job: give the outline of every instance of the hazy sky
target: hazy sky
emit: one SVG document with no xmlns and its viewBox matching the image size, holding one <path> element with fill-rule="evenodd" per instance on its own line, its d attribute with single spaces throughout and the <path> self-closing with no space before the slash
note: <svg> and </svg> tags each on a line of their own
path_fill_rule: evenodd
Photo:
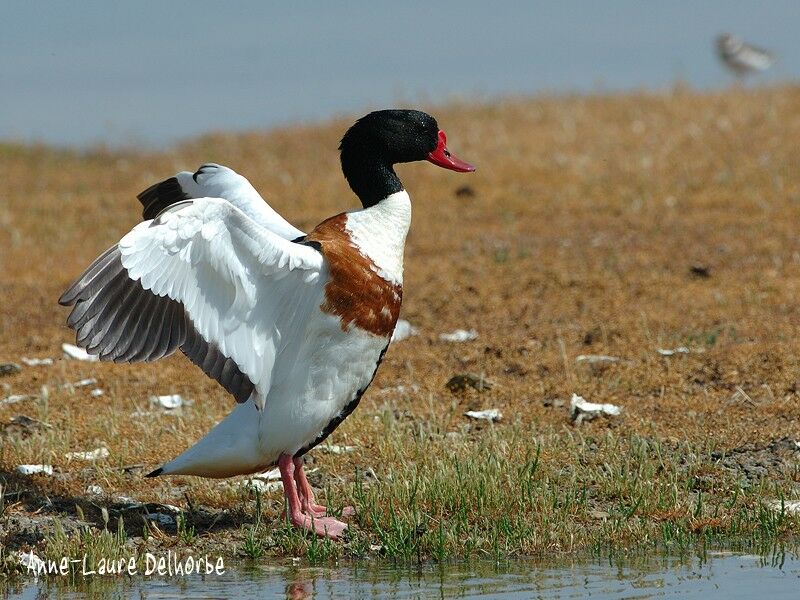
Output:
<svg viewBox="0 0 800 600">
<path fill-rule="evenodd" d="M 95 1 L 59 2 L 5 0 L 0 18 L 0 139 L 36 140 L 71 145 L 97 142 L 163 145 L 208 130 L 257 128 L 389 105 L 400 99 L 444 100 L 455 95 L 493 95 L 506 93 L 666 87 L 680 77 L 698 88 L 725 85 L 731 80 L 717 63 L 711 42 L 718 32 L 728 30 L 776 52 L 781 62 L 758 82 L 797 78 L 800 73 L 800 1 L 661 1 L 649 0 L 529 2 L 422 1 L 318 2 Z"/>
</svg>

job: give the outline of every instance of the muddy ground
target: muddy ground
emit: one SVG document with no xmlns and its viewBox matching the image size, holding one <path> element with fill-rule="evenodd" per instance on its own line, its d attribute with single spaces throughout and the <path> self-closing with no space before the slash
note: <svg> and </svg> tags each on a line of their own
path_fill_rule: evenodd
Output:
<svg viewBox="0 0 800 600">
<path fill-rule="evenodd" d="M 439 412 L 458 415 L 448 427 L 480 436 L 480 427 L 460 416 L 465 410 L 499 408 L 504 418 L 495 428 L 516 426 L 535 434 L 572 435 L 568 406 L 572 394 L 622 407 L 620 416 L 582 424 L 587 435 L 639 435 L 675 446 L 687 441 L 746 486 L 765 479 L 797 482 L 800 429 L 798 344 L 800 272 L 800 87 L 698 93 L 680 87 L 665 93 L 583 97 L 542 97 L 432 108 L 455 154 L 479 166 L 474 175 L 459 175 L 419 163 L 397 169 L 413 200 L 414 220 L 407 247 L 403 316 L 419 330 L 418 335 L 392 345 L 374 383 L 357 411 L 330 439 L 335 446 L 353 446 L 353 452 L 314 451 L 309 460 L 318 488 L 337 488 L 371 468 L 380 478 L 383 465 L 375 464 L 375 419 L 388 409 L 401 420 Z M 357 203 L 340 174 L 336 149 L 348 119 L 317 125 L 235 135 L 211 134 L 163 152 L 93 150 L 85 152 L 0 144 L 0 362 L 21 365 L 19 372 L 0 375 L 0 483 L 3 487 L 0 540 L 10 551 L 38 546 L 61 525 L 68 533 L 86 522 L 102 527 L 105 507 L 112 522 L 124 516 L 131 545 L 181 544 L 174 519 L 162 521 L 163 534 L 141 538 L 142 514 L 170 513 L 170 504 L 192 512 L 199 544 L 237 555 L 253 517 L 253 495 L 238 482 L 207 482 L 189 478 L 144 479 L 142 475 L 186 448 L 231 408 L 233 400 L 180 355 L 148 366 L 102 364 L 63 359 L 60 344 L 74 341 L 56 298 L 90 261 L 139 220 L 137 193 L 155 181 L 214 160 L 244 173 L 276 210 L 302 229 Z M 193 403 L 173 412 L 150 406 L 150 395 L 178 393 Z M 445 386 L 452 376 L 471 373 L 492 381 L 491 388 Z M 460 343 L 441 341 L 440 335 L 460 328 L 477 331 L 477 339 Z M 53 475 L 20 475 L 19 464 L 52 464 Z M 105 447 L 109 457 L 88 462 L 65 455 Z M 280 491 L 265 494 L 266 513 L 279 520 Z M 608 355 L 618 360 L 590 365 L 580 355 Z M 22 358 L 54 358 L 53 365 L 27 366 Z M 70 383 L 95 377 L 97 383 L 74 388 Z"/>
</svg>

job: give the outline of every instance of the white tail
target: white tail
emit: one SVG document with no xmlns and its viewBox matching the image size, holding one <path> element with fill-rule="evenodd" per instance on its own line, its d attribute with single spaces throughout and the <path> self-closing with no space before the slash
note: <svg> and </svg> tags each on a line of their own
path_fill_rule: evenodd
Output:
<svg viewBox="0 0 800 600">
<path fill-rule="evenodd" d="M 264 416 L 264 410 L 257 410 L 252 398 L 248 401 L 237 406 L 224 420 L 219 423 L 194 445 L 158 470 L 154 471 L 150 476 L 173 474 L 190 475 L 212 478 L 222 478 L 255 472 L 269 466 L 264 464 L 264 457 L 261 451 L 261 420 Z"/>
</svg>

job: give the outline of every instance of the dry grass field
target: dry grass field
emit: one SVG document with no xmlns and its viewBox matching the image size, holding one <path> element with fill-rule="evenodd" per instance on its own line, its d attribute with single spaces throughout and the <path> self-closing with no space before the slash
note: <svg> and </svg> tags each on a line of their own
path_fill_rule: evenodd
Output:
<svg viewBox="0 0 800 600">
<path fill-rule="evenodd" d="M 318 448 L 309 458 L 313 481 L 334 504 L 354 503 L 359 512 L 347 543 L 330 545 L 291 532 L 280 523 L 281 491 L 256 496 L 231 482 L 141 477 L 192 443 L 231 408 L 234 401 L 180 355 L 157 364 L 119 365 L 62 360 L 60 344 L 74 341 L 56 298 L 93 258 L 123 235 L 140 218 L 136 194 L 155 181 L 212 160 L 243 173 L 278 211 L 303 230 L 357 203 L 338 170 L 337 144 L 350 119 L 265 132 L 207 135 L 164 152 L 102 151 L 80 152 L 7 144 L 0 148 L 0 364 L 28 357 L 55 357 L 53 366 L 24 366 L 20 373 L 0 377 L 0 399 L 15 393 L 37 397 L 0 406 L 0 541 L 10 549 L 88 547 L 101 535 L 80 533 L 80 518 L 102 530 L 104 512 L 125 517 L 122 544 L 210 548 L 229 556 L 306 555 L 311 558 L 377 553 L 402 558 L 519 554 L 693 543 L 705 535 L 723 544 L 785 539 L 797 530 L 798 518 L 765 503 L 800 496 L 800 370 L 798 332 L 800 325 L 800 87 L 699 92 L 679 88 L 663 93 L 514 99 L 484 104 L 457 104 L 432 109 L 457 155 L 479 166 L 474 176 L 457 175 L 422 163 L 398 167 L 416 211 L 407 245 L 403 317 L 420 330 L 417 336 L 395 343 L 356 413 L 329 440 L 355 449 L 339 456 Z M 146 526 L 119 507 L 123 495 L 141 502 L 175 504 L 186 512 L 175 528 Z M 621 415 L 572 426 L 568 406 L 572 394 L 622 407 Z M 175 416 L 149 408 L 149 395 L 179 393 L 194 403 Z M 444 384 L 460 372 L 484 375 L 492 388 L 452 393 Z M 467 420 L 465 410 L 499 408 L 504 418 L 496 425 Z M 110 456 L 94 463 L 65 458 L 65 453 L 107 446 Z M 14 471 L 20 463 L 51 463 L 54 475 L 23 476 Z M 438 337 L 459 327 L 479 332 L 475 341 L 448 344 Z M 579 355 L 610 355 L 620 360 L 595 370 L 576 360 Z M 20 414 L 46 424 L 25 428 L 9 424 Z M 71 389 L 64 385 L 91 376 L 98 385 Z M 657 350 L 683 346 L 691 351 L 663 357 Z M 89 495 L 89 485 L 100 485 L 103 494 Z"/>
</svg>

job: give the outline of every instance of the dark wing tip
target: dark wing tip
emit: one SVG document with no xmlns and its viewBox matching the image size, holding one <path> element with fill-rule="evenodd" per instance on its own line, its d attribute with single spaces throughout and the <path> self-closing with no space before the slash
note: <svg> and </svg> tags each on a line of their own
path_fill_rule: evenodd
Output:
<svg viewBox="0 0 800 600">
<path fill-rule="evenodd" d="M 62 306 L 70 306 L 75 302 L 70 298 L 72 290 L 71 288 L 62 293 L 62 294 L 58 299 L 58 304 Z"/>
<path fill-rule="evenodd" d="M 142 213 L 144 220 L 148 220 L 153 219 L 168 206 L 187 199 L 191 199 L 191 196 L 184 191 L 176 177 L 172 177 L 163 181 L 150 186 L 136 196 L 144 208 Z"/>
<path fill-rule="evenodd" d="M 156 360 L 168 355 L 178 348 L 210 377 L 216 380 L 240 403 L 246 402 L 254 390 L 254 385 L 233 360 L 223 354 L 215 344 L 206 341 L 196 329 L 181 303 L 166 296 L 158 296 L 143 288 L 140 281 L 130 279 L 122 263 L 120 249 L 115 245 L 100 256 L 58 300 L 63 305 L 74 305 L 66 324 L 77 332 L 77 344 L 102 360 L 118 362 L 136 362 Z"/>
<path fill-rule="evenodd" d="M 98 276 L 100 276 L 105 272 L 112 273 L 116 272 L 114 267 L 109 270 L 111 266 L 118 258 L 119 252 L 117 244 L 114 244 L 93 261 L 93 262 L 76 281 L 73 282 L 68 289 L 64 291 L 57 301 L 61 306 L 70 306 L 76 303 L 88 287 L 95 281 L 99 281 Z"/>
<path fill-rule="evenodd" d="M 156 477 L 162 474 L 163 470 L 163 468 L 159 468 L 145 475 L 146 478 L 149 478 Z"/>
</svg>

